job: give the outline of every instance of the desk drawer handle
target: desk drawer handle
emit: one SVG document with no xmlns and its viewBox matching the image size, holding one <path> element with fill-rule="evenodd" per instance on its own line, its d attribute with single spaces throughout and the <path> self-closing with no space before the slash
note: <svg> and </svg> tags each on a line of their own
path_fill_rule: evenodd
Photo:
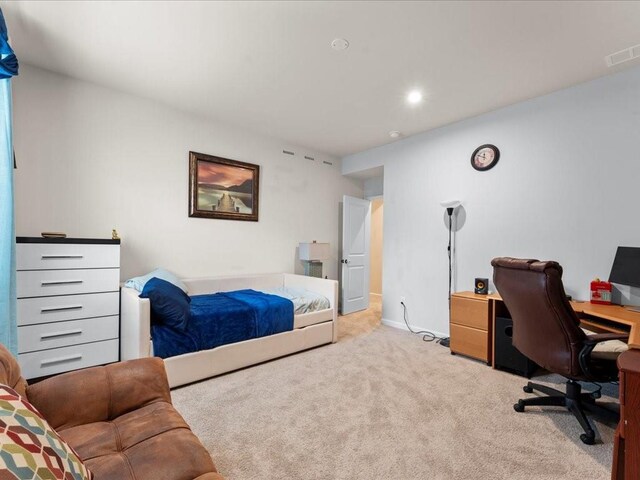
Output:
<svg viewBox="0 0 640 480">
<path fill-rule="evenodd" d="M 53 358 L 48 360 L 44 360 L 40 362 L 42 367 L 49 365 L 77 360 L 83 359 L 82 358 L 82 354 L 74 354 L 76 355 L 71 355 L 63 357 Z"/>
<path fill-rule="evenodd" d="M 66 285 L 73 284 L 79 284 L 83 283 L 83 280 L 68 280 L 66 281 L 45 281 L 41 282 L 41 286 Z"/>
<path fill-rule="evenodd" d="M 76 330 L 72 330 L 61 332 L 55 332 L 44 334 L 41 335 L 41 340 L 44 340 L 54 338 L 76 335 L 82 334 L 82 329 L 74 329 Z"/>
<path fill-rule="evenodd" d="M 46 313 L 63 311 L 76 310 L 81 309 L 84 307 L 81 305 L 71 305 L 73 306 L 53 307 L 42 308 L 40 313 Z"/>
<path fill-rule="evenodd" d="M 82 259 L 84 255 L 42 255 L 41 258 L 42 260 L 55 259 Z"/>
</svg>

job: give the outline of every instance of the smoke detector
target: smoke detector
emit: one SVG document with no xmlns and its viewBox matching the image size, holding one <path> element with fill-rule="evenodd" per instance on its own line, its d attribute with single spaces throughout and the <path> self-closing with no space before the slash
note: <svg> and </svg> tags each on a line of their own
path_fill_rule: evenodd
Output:
<svg viewBox="0 0 640 480">
<path fill-rule="evenodd" d="M 345 50 L 349 47 L 349 43 L 346 39 L 340 38 L 335 38 L 331 43 L 332 50 L 333 49 L 337 51 L 341 51 Z"/>
<path fill-rule="evenodd" d="M 396 131 L 394 130 L 389 132 L 389 136 L 393 139 L 395 139 L 400 138 L 402 134 L 401 133 L 400 131 Z"/>
<path fill-rule="evenodd" d="M 605 61 L 608 67 L 612 67 L 618 64 L 640 57 L 640 45 L 636 45 L 626 49 L 613 53 L 605 57 Z"/>
</svg>

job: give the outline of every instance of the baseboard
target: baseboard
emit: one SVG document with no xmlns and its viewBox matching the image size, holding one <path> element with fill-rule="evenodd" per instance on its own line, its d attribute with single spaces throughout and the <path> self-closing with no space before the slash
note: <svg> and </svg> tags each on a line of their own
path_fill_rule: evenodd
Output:
<svg viewBox="0 0 640 480">
<path fill-rule="evenodd" d="M 381 323 L 385 325 L 407 331 L 409 331 L 406 324 L 403 322 L 392 321 L 392 320 L 382 318 Z M 428 330 L 436 336 L 440 338 L 445 338 L 450 335 L 444 333 L 431 330 Z M 424 327 L 414 326 L 416 325 L 409 325 L 413 331 L 420 331 L 424 330 Z"/>
</svg>

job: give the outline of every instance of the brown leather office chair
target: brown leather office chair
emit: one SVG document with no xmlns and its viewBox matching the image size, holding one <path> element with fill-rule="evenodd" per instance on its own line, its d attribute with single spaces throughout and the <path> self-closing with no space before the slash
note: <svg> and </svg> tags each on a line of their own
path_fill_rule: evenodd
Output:
<svg viewBox="0 0 640 480">
<path fill-rule="evenodd" d="M 549 387 L 530 382 L 522 389 L 527 393 L 538 391 L 547 395 L 519 400 L 513 409 L 522 413 L 526 406 L 563 406 L 573 413 L 586 433 L 579 436 L 585 444 L 594 444 L 595 433 L 586 416 L 588 412 L 612 421 L 618 421 L 618 413 L 595 403 L 600 394 L 598 390 L 588 393 L 582 393 L 579 381 L 598 382 L 616 381 L 618 377 L 618 370 L 614 359 L 592 355 L 594 347 L 601 342 L 614 339 L 626 340 L 629 336 L 609 333 L 586 335 L 580 327 L 578 318 L 567 299 L 562 282 L 562 267 L 556 262 L 503 257 L 493 259 L 491 263 L 494 268 L 494 283 L 513 319 L 513 345 L 526 356 L 544 368 L 567 378 L 565 393 Z"/>
</svg>

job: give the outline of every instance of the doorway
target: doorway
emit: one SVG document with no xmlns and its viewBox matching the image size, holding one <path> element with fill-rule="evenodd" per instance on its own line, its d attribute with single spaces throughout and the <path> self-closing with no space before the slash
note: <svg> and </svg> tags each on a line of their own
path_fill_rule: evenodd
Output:
<svg viewBox="0 0 640 480">
<path fill-rule="evenodd" d="M 370 255 L 370 308 L 377 308 L 381 309 L 382 300 L 383 250 L 383 218 L 384 202 L 382 196 L 371 197 L 371 202 Z"/>
</svg>

